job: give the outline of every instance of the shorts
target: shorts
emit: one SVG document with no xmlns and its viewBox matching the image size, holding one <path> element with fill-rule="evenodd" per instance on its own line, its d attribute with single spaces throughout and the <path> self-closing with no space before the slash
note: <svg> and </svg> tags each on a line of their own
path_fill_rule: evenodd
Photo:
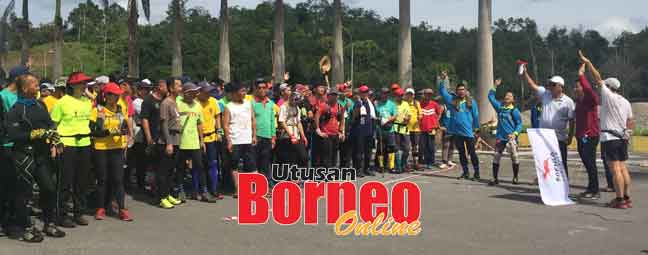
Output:
<svg viewBox="0 0 648 255">
<path fill-rule="evenodd" d="M 237 170 L 240 172 L 247 173 L 256 172 L 255 150 L 251 144 L 241 144 L 239 145 L 232 145 L 232 150 L 230 160 L 230 165 L 232 170 Z"/>
<path fill-rule="evenodd" d="M 616 140 L 606 141 L 601 143 L 601 152 L 606 161 L 626 161 L 628 158 L 628 144 L 626 140 L 621 140 L 620 139 Z"/>
</svg>

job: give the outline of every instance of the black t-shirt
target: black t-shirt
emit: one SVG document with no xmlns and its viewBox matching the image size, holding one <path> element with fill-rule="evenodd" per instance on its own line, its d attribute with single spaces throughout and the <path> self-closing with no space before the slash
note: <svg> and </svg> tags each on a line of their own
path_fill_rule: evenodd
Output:
<svg viewBox="0 0 648 255">
<path fill-rule="evenodd" d="M 151 94 L 145 96 L 141 106 L 140 119 L 147 119 L 149 123 L 150 130 L 153 141 L 157 141 L 159 137 L 160 131 L 160 105 L 162 101 L 161 99 L 157 99 Z"/>
</svg>

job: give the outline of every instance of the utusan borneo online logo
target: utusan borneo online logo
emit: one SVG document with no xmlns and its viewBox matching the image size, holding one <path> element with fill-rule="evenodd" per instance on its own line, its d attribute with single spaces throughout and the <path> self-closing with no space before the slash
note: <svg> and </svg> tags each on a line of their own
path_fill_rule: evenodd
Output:
<svg viewBox="0 0 648 255">
<path fill-rule="evenodd" d="M 417 236 L 422 231 L 420 219 L 421 211 L 421 191 L 417 184 L 407 181 L 396 182 L 389 188 L 385 182 L 369 181 L 362 184 L 356 184 L 356 171 L 352 168 L 300 168 L 294 165 L 284 165 L 273 164 L 272 169 L 272 178 L 275 183 L 269 196 L 269 182 L 267 177 L 258 173 L 239 173 L 238 210 L 238 223 L 242 225 L 260 225 L 267 224 L 271 217 L 277 224 L 284 225 L 304 224 L 309 225 L 327 224 L 332 227 L 337 236 Z M 321 204 L 326 208 L 325 222 L 321 222 L 318 211 Z"/>
</svg>

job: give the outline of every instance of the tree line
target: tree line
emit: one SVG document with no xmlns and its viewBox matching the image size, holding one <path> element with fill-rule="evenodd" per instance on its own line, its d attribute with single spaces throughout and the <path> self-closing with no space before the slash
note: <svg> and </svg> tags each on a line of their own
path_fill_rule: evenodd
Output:
<svg viewBox="0 0 648 255">
<path fill-rule="evenodd" d="M 547 35 L 540 35 L 536 22 L 530 18 L 510 18 L 493 21 L 494 76 L 504 79 L 505 88 L 519 95 L 529 96 L 516 73 L 516 59 L 527 59 L 532 74 L 540 80 L 553 74 L 565 76 L 569 89 L 576 78 L 578 65 L 576 51 L 581 48 L 605 74 L 618 77 L 624 82 L 623 93 L 631 99 L 648 98 L 648 92 L 641 86 L 648 83 L 648 62 L 642 60 L 648 59 L 648 27 L 636 34 L 625 32 L 610 42 L 597 31 L 553 27 Z M 157 24 L 136 24 L 137 38 L 135 47 L 139 48 L 139 77 L 166 77 L 177 73 L 199 79 L 216 79 L 219 72 L 219 35 L 221 19 L 212 15 L 203 7 L 185 8 L 184 1 L 173 1 L 169 5 L 166 18 Z M 399 80 L 399 19 L 394 17 L 382 17 L 372 10 L 341 5 L 344 80 L 353 79 L 356 84 L 363 83 L 373 87 L 385 86 Z M 129 17 L 138 16 L 137 7 L 134 13 L 115 3 L 104 5 L 89 0 L 72 10 L 65 21 L 61 21 L 61 35 L 65 44 L 78 42 L 84 48 L 96 52 L 97 59 L 79 59 L 90 74 L 128 73 Z M 413 83 L 414 88 L 435 87 L 436 74 L 444 68 L 453 74 L 452 80 L 466 80 L 471 88 L 476 88 L 477 72 L 477 28 L 466 28 L 450 31 L 441 29 L 440 25 L 423 22 L 412 27 L 411 34 L 412 45 Z M 335 7 L 333 1 L 309 0 L 295 5 L 283 5 L 285 40 L 285 69 L 290 72 L 292 81 L 306 83 L 321 78 L 318 62 L 322 56 L 331 54 L 338 31 L 334 31 Z M 274 21 L 276 4 L 266 0 L 253 9 L 234 7 L 227 8 L 229 40 L 229 51 L 231 79 L 250 80 L 260 77 L 270 78 L 273 71 Z M 20 30 L 25 28 L 23 20 L 12 13 L 7 16 L 4 50 L 20 50 L 23 46 Z M 58 24 L 54 22 L 30 28 L 30 45 L 38 45 L 54 42 Z M 182 45 L 180 69 L 172 68 L 172 59 L 178 59 L 178 45 Z M 65 74 L 80 66 L 63 66 Z M 150 9 L 144 8 L 145 16 L 150 17 Z M 78 57 L 66 54 L 65 59 Z"/>
</svg>

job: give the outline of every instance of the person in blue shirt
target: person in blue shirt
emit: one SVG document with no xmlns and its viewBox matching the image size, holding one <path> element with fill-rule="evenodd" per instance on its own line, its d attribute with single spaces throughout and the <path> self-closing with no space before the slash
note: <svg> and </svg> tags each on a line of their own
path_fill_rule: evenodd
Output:
<svg viewBox="0 0 648 255">
<path fill-rule="evenodd" d="M 395 135 L 395 129 L 393 124 L 397 115 L 397 107 L 389 98 L 390 89 L 383 88 L 376 95 L 377 100 L 375 105 L 378 122 L 377 126 L 378 144 L 376 153 L 377 157 L 378 168 L 384 173 L 385 168 L 391 172 L 395 171 L 395 154 L 396 150 Z"/>
<path fill-rule="evenodd" d="M 496 93 L 496 88 L 500 86 L 502 82 L 501 78 L 500 79 L 495 80 L 495 88 L 491 89 L 488 95 L 488 99 L 498 115 L 498 124 L 496 134 L 496 139 L 495 152 L 492 165 L 493 176 L 493 180 L 488 183 L 491 186 L 499 184 L 498 175 L 501 157 L 504 150 L 506 149 L 511 156 L 513 173 L 514 175 L 512 182 L 516 186 L 518 183 L 519 163 L 517 147 L 517 139 L 522 129 L 522 123 L 520 111 L 514 104 L 515 100 L 514 96 L 512 92 L 507 92 L 502 102 L 498 101 L 495 97 Z"/>
<path fill-rule="evenodd" d="M 448 91 L 446 87 L 449 82 L 447 72 L 443 71 L 440 76 L 439 91 L 451 115 L 447 128 L 448 132 L 453 134 L 454 145 L 458 150 L 463 171 L 462 175 L 457 179 L 470 179 L 468 169 L 468 164 L 465 150 L 467 149 L 470 156 L 474 171 L 473 180 L 480 180 L 479 167 L 479 161 L 478 156 L 475 150 L 475 142 L 479 132 L 479 122 L 477 102 L 468 95 L 468 91 L 464 82 L 457 84 L 455 91 L 456 95 L 451 95 Z"/>
</svg>

